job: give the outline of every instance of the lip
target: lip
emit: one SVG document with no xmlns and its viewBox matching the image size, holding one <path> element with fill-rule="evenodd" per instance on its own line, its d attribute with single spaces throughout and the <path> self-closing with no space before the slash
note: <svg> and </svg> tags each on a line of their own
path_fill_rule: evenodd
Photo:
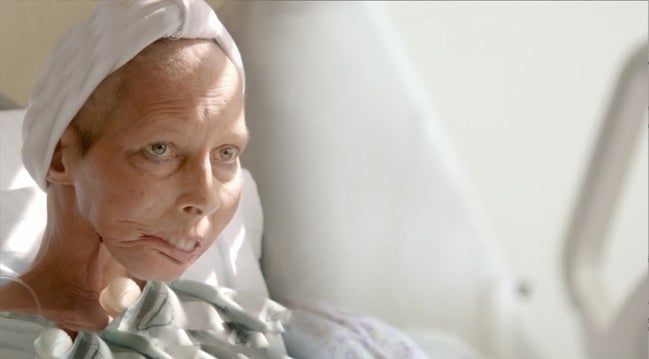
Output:
<svg viewBox="0 0 649 359">
<path fill-rule="evenodd" d="M 204 238 L 196 236 L 166 236 L 150 235 L 141 235 L 138 240 L 150 242 L 161 249 L 160 252 L 174 260 L 181 263 L 190 263 L 198 256 L 200 248 L 204 240 Z M 183 241 L 193 241 L 193 247 L 186 249 L 180 248 L 170 242 L 174 241 L 178 241 L 179 239 Z M 175 240 L 169 240 L 173 238 Z"/>
</svg>

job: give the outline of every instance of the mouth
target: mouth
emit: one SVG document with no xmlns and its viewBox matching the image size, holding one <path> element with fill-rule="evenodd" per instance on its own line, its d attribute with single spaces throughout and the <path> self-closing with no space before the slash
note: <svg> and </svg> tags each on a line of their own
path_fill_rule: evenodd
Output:
<svg viewBox="0 0 649 359">
<path fill-rule="evenodd" d="M 201 247 L 202 238 L 197 238 L 189 236 L 185 237 L 167 236 L 143 235 L 139 237 L 140 240 L 154 242 L 160 249 L 159 251 L 164 255 L 178 262 L 184 263 L 188 263 L 194 260 L 199 252 L 199 248 Z"/>
<path fill-rule="evenodd" d="M 197 241 L 191 239 L 183 238 L 159 238 L 162 240 L 170 244 L 176 248 L 183 251 L 187 251 L 187 252 L 194 248 L 197 244 Z"/>
</svg>

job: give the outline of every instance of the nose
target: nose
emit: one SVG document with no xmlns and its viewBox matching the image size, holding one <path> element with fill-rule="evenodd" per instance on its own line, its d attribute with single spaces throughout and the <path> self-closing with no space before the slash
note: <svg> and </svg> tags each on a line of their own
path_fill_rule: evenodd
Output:
<svg viewBox="0 0 649 359">
<path fill-rule="evenodd" d="M 192 162 L 188 161 L 184 164 L 182 172 L 183 179 L 181 186 L 182 186 L 178 200 L 178 208 L 182 213 L 194 216 L 206 216 L 216 211 L 220 206 L 219 189 L 221 184 L 213 174 L 211 163 L 208 158 L 207 160 L 199 160 Z"/>
</svg>

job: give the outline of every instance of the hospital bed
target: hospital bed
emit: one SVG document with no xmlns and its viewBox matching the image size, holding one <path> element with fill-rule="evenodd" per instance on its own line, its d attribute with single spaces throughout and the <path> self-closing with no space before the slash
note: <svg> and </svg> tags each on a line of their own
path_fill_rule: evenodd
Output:
<svg viewBox="0 0 649 359">
<path fill-rule="evenodd" d="M 544 358 L 542 345 L 532 339 L 533 324 L 523 320 L 520 284 L 502 261 L 478 202 L 432 107 L 384 16 L 375 5 L 360 3 L 279 2 L 227 2 L 218 12 L 237 42 L 247 65 L 246 117 L 253 139 L 242 160 L 246 172 L 241 206 L 215 246 L 188 272 L 187 277 L 281 298 L 326 302 L 347 310 L 375 316 L 409 333 L 434 358 L 446 347 L 463 347 L 485 358 Z M 22 109 L 0 112 L 1 177 L 0 262 L 7 273 L 20 272 L 34 253 L 44 220 L 43 196 L 23 170 L 18 157 Z M 586 243 L 567 246 L 566 273 L 569 278 L 578 254 Z M 576 304 L 584 309 L 584 296 L 573 290 Z M 586 331 L 589 339 L 602 331 Z M 331 27 L 330 17 L 336 18 L 336 27 Z M 2 100 L 4 108 L 12 107 L 6 99 Z M 646 313 L 644 289 L 643 318 Z"/>
</svg>

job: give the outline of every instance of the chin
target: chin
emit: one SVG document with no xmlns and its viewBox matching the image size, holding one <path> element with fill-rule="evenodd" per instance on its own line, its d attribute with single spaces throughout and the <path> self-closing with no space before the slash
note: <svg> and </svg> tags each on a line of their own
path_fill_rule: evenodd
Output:
<svg viewBox="0 0 649 359">
<path fill-rule="evenodd" d="M 143 281 L 160 281 L 167 282 L 175 280 L 182 276 L 192 265 L 197 259 L 193 256 L 185 258 L 173 258 L 164 254 L 157 250 L 146 250 L 144 251 L 115 251 L 113 256 L 126 270 L 131 276 Z"/>
<path fill-rule="evenodd" d="M 169 282 L 178 279 L 189 268 L 169 268 L 169 266 L 165 266 L 161 270 L 160 267 L 142 268 L 130 268 L 129 273 L 136 278 L 141 280 L 148 281 L 156 281 Z M 152 268 L 158 268 L 156 269 L 150 269 Z"/>
</svg>

